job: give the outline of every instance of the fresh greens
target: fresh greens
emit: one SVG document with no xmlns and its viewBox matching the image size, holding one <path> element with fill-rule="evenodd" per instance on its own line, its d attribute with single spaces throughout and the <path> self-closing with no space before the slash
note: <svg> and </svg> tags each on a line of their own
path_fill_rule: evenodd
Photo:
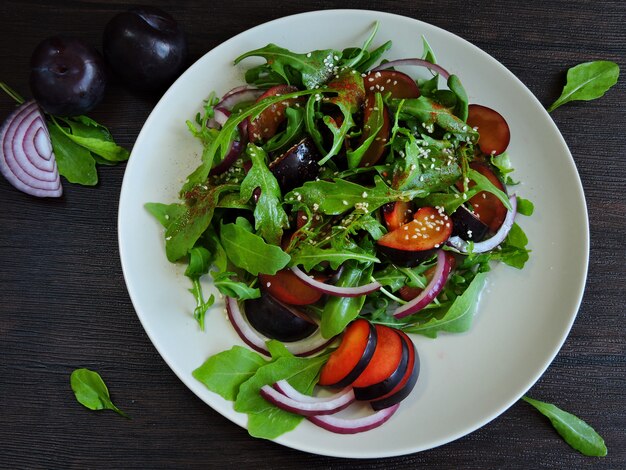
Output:
<svg viewBox="0 0 626 470">
<path fill-rule="evenodd" d="M 569 102 L 579 100 L 587 101 L 596 99 L 602 96 L 617 82 L 619 75 L 619 66 L 614 62 L 602 60 L 582 63 L 569 69 L 567 73 L 567 82 L 560 97 L 548 108 L 548 113 L 562 105 Z"/>
<path fill-rule="evenodd" d="M 129 418 L 126 414 L 114 405 L 110 398 L 108 389 L 101 377 L 97 372 L 84 368 L 73 370 L 70 379 L 70 384 L 73 391 L 78 402 L 84 406 L 92 410 L 100 410 L 107 409 L 112 410 L 124 417 Z"/>
<path fill-rule="evenodd" d="M 595 456 L 602 457 L 607 455 L 607 448 L 603 439 L 592 427 L 582 420 L 574 415 L 559 408 L 554 405 L 525 396 L 521 398 L 534 407 L 542 414 L 548 418 L 558 433 L 571 447 L 587 456 Z"/>
</svg>

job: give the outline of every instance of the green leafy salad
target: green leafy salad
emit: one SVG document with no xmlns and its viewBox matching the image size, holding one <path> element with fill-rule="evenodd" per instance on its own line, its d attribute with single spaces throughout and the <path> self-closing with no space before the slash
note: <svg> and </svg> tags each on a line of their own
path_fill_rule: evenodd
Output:
<svg viewBox="0 0 626 470">
<path fill-rule="evenodd" d="M 286 378 L 300 393 L 311 394 L 314 385 L 353 386 L 358 399 L 370 401 L 374 410 L 390 410 L 388 398 L 411 382 L 409 369 L 419 362 L 410 352 L 414 347 L 406 332 L 435 338 L 439 332 L 467 332 L 493 261 L 521 269 L 528 259 L 527 238 L 515 220 L 516 214 L 531 215 L 533 203 L 511 193 L 516 183 L 506 151 L 511 133 L 505 120 L 496 110 L 470 102 L 459 77 L 439 65 L 425 38 L 421 57 L 389 61 L 383 59 L 392 42 L 370 48 L 376 29 L 361 47 L 296 53 L 272 44 L 237 57 L 234 64 L 246 64 L 251 57 L 264 59 L 244 73 L 247 84 L 235 87 L 220 98 L 213 94 L 204 101 L 202 112 L 187 122 L 191 134 L 203 144 L 202 161 L 181 187 L 179 203 L 148 203 L 145 208 L 164 225 L 165 251 L 169 262 L 185 263 L 197 304 L 194 315 L 203 330 L 206 312 L 216 299 L 203 293 L 199 279 L 206 274 L 225 299 L 232 325 L 245 343 L 257 352 L 237 346 L 210 359 L 193 375 L 250 415 L 249 429 L 252 434 L 272 438 L 292 428 L 302 417 L 259 395 L 260 387 Z M 332 356 L 363 346 L 353 370 L 342 370 Z M 284 413 L 283 427 L 276 425 L 275 413 Z M 396 388 L 372 389 L 386 380 Z M 247 400 L 236 400 L 240 392 Z"/>
</svg>

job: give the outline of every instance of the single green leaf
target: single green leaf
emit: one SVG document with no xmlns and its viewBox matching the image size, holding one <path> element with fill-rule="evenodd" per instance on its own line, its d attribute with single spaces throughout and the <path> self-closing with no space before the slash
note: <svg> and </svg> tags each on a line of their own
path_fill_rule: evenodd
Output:
<svg viewBox="0 0 626 470">
<path fill-rule="evenodd" d="M 469 99 L 465 90 L 459 78 L 455 75 L 450 75 L 447 81 L 448 88 L 455 94 L 456 98 L 456 105 L 454 110 L 455 114 L 460 120 L 465 121 L 467 120 L 468 114 Z"/>
<path fill-rule="evenodd" d="M 259 298 L 261 295 L 259 288 L 252 288 L 243 282 L 231 279 L 236 275 L 232 272 L 212 272 L 213 282 L 214 285 L 219 291 L 223 295 L 241 300 Z"/>
<path fill-rule="evenodd" d="M 548 108 L 548 112 L 551 112 L 560 106 L 568 102 L 578 100 L 588 101 L 599 98 L 605 94 L 617 81 L 619 76 L 619 67 L 616 63 L 609 61 L 593 61 L 580 64 L 569 69 L 567 73 L 567 82 L 560 97 Z"/>
<path fill-rule="evenodd" d="M 278 151 L 296 140 L 302 133 L 304 129 L 304 120 L 305 112 L 304 108 L 289 107 L 285 109 L 285 115 L 287 119 L 287 123 L 284 131 L 280 132 L 271 138 L 264 144 L 263 149 L 264 151 L 269 153 Z"/>
<path fill-rule="evenodd" d="M 181 216 L 186 210 L 185 206 L 179 203 L 165 204 L 161 203 L 150 202 L 143 204 L 147 211 L 152 215 L 167 229 L 173 221 Z"/>
<path fill-rule="evenodd" d="M 422 59 L 423 59 L 433 64 L 437 63 L 435 55 L 431 47 L 426 38 L 422 35 L 422 40 L 423 48 Z"/>
<path fill-rule="evenodd" d="M 50 135 L 52 145 L 58 167 L 59 173 L 72 183 L 91 186 L 97 184 L 98 178 L 96 167 L 96 163 L 90 152 L 67 137 L 64 132 L 53 124 L 49 124 L 48 128 Z"/>
<path fill-rule="evenodd" d="M 241 346 L 233 346 L 230 350 L 224 351 L 210 357 L 199 367 L 192 372 L 193 377 L 200 381 L 210 390 L 218 394 L 227 400 L 233 401 L 236 399 L 240 386 L 254 375 L 259 368 L 268 362 L 259 354 Z"/>
<path fill-rule="evenodd" d="M 313 210 L 329 215 L 339 215 L 356 207 L 371 212 L 386 203 L 401 200 L 410 200 L 417 197 L 423 197 L 426 193 L 422 190 L 398 191 L 387 186 L 379 176 L 374 178 L 375 187 L 367 187 L 341 179 L 336 179 L 332 181 L 311 181 L 285 195 L 285 202 L 300 202 Z"/>
<path fill-rule="evenodd" d="M 359 165 L 364 155 L 378 136 L 380 130 L 384 124 L 384 105 L 381 94 L 377 92 L 375 95 L 375 102 L 371 113 L 367 121 L 364 125 L 364 129 L 369 133 L 369 136 L 360 146 L 353 150 L 348 150 L 346 153 L 349 168 L 357 168 Z"/>
<path fill-rule="evenodd" d="M 186 256 L 209 226 L 211 222 L 216 205 L 222 193 L 239 191 L 239 185 L 225 184 L 212 188 L 202 185 L 197 186 L 187 194 L 188 198 L 185 211 L 170 223 L 165 232 L 166 247 L 166 254 L 169 261 L 174 262 Z"/>
<path fill-rule="evenodd" d="M 253 163 L 241 185 L 240 192 L 241 198 L 246 201 L 251 198 L 256 188 L 260 188 L 260 194 L 254 210 L 255 228 L 268 244 L 279 245 L 281 241 L 284 229 L 289 227 L 288 217 L 282 206 L 280 187 L 276 178 L 266 165 L 267 155 L 263 149 L 249 142 L 245 152 Z"/>
<path fill-rule="evenodd" d="M 552 424 L 561 437 L 573 448 L 585 455 L 590 456 L 598 456 L 602 457 L 607 455 L 607 448 L 603 439 L 593 428 L 584 421 L 572 414 L 563 410 L 552 404 L 537 400 L 525 396 L 521 398 L 531 405 L 550 420 Z"/>
<path fill-rule="evenodd" d="M 517 197 L 517 211 L 518 213 L 526 216 L 530 216 L 533 214 L 534 210 L 534 205 L 530 200 L 522 198 L 518 196 Z"/>
<path fill-rule="evenodd" d="M 256 235 L 237 225 L 232 224 L 226 224 L 221 227 L 220 239 L 228 257 L 234 265 L 243 269 L 256 276 L 260 273 L 270 274 L 274 274 L 279 270 L 285 267 L 290 261 L 290 256 L 283 251 L 279 246 L 267 244 L 260 236 Z"/>
<path fill-rule="evenodd" d="M 70 379 L 70 384 L 73 391 L 78 402 L 89 409 L 94 410 L 110 409 L 123 416 L 129 418 L 126 414 L 114 405 L 111 400 L 108 389 L 101 377 L 98 373 L 85 368 L 73 370 Z"/>
<path fill-rule="evenodd" d="M 97 155 L 112 162 L 120 162 L 129 159 L 129 152 L 115 143 L 112 136 L 106 127 L 100 125 L 88 118 L 83 117 L 80 121 L 73 118 L 58 118 L 69 127 L 56 125 L 68 138 Z M 53 117 L 53 122 L 57 122 Z"/>
<path fill-rule="evenodd" d="M 291 253 L 291 265 L 297 265 L 302 266 L 307 272 L 320 264 L 326 262 L 330 263 L 332 269 L 337 269 L 340 265 L 349 260 L 361 262 L 371 262 L 375 263 L 380 261 L 374 254 L 363 252 L 363 250 L 355 250 L 351 247 L 333 248 L 335 247 L 324 248 L 304 243 L 298 246 L 298 248 Z"/>
</svg>

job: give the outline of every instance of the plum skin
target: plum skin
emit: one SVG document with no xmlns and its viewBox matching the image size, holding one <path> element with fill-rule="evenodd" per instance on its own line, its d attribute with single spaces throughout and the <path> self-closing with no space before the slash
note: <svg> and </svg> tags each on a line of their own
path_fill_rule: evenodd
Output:
<svg viewBox="0 0 626 470">
<path fill-rule="evenodd" d="M 55 36 L 42 41 L 35 49 L 31 57 L 30 85 L 33 96 L 44 110 L 51 114 L 63 116 L 71 116 L 84 114 L 90 111 L 102 101 L 105 93 L 107 81 L 105 64 L 102 58 L 96 50 L 79 39 L 61 36 Z"/>
<path fill-rule="evenodd" d="M 140 91 L 154 92 L 162 89 L 173 82 L 183 70 L 187 56 L 187 43 L 184 33 L 172 16 L 158 8 L 145 6 L 133 8 L 118 14 L 109 21 L 103 33 L 103 51 L 105 59 L 113 71 L 130 87 Z"/>
</svg>

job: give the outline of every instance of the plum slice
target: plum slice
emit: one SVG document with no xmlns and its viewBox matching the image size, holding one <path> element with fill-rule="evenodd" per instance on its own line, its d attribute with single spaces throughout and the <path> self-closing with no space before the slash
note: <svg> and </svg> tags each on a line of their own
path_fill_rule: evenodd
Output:
<svg viewBox="0 0 626 470">
<path fill-rule="evenodd" d="M 453 222 L 453 231 L 452 236 L 457 236 L 466 241 L 471 241 L 478 242 L 482 241 L 489 231 L 489 226 L 485 223 L 473 212 L 468 209 L 464 206 L 459 206 L 455 212 L 450 215 Z"/>
<path fill-rule="evenodd" d="M 303 101 L 296 98 L 291 98 L 271 105 L 262 111 L 256 118 L 249 121 L 248 128 L 248 134 L 251 141 L 257 143 L 265 141 L 275 135 L 280 125 L 286 120 L 285 109 Z M 295 92 L 299 90 L 294 86 L 281 84 L 270 88 L 258 98 L 257 103 L 261 102 L 265 98 L 278 96 Z"/>
<path fill-rule="evenodd" d="M 276 178 L 283 193 L 285 193 L 297 187 L 301 186 L 307 181 L 313 180 L 319 175 L 320 169 L 318 162 L 321 158 L 320 153 L 310 137 L 305 137 L 269 164 L 269 168 Z"/>
<path fill-rule="evenodd" d="M 369 321 L 362 319 L 358 319 L 349 324 L 343 335 L 343 337 L 338 349 L 333 352 L 324 366 L 322 367 L 319 382 L 320 385 L 341 388 L 350 385 L 353 381 L 359 377 L 369 364 L 376 349 L 377 341 L 377 330 Z"/>
<path fill-rule="evenodd" d="M 308 305 L 317 302 L 322 296 L 321 292 L 307 285 L 303 282 L 289 269 L 283 269 L 273 275 L 263 274 L 259 274 L 260 285 L 261 289 L 268 292 L 275 298 L 289 305 Z"/>
<path fill-rule="evenodd" d="M 397 202 L 388 203 L 382 206 L 382 212 L 386 227 L 390 231 L 396 230 L 398 228 L 411 220 L 413 213 L 413 204 L 408 201 L 395 201 Z"/>
<path fill-rule="evenodd" d="M 438 248 L 446 242 L 452 234 L 453 224 L 449 217 L 432 206 L 426 206 L 419 209 L 415 214 L 413 220 L 386 234 L 377 241 L 378 250 L 387 256 L 392 263 L 402 266 L 414 266 L 432 256 Z"/>
<path fill-rule="evenodd" d="M 379 378 L 389 371 L 389 365 L 396 364 L 396 367 L 388 375 L 377 382 L 363 386 L 357 386 L 358 381 L 368 372 L 368 369 L 376 367 L 376 361 L 380 356 L 375 352 L 370 364 L 356 382 L 353 388 L 356 399 L 361 400 L 373 400 L 387 394 L 398 385 L 405 375 L 409 361 L 409 348 L 405 341 L 398 335 L 398 331 L 392 328 L 381 325 L 376 326 L 387 331 L 383 333 L 379 330 L 379 339 L 377 348 L 383 349 L 386 338 L 391 336 L 392 332 L 400 338 L 400 353 L 396 348 L 390 347 L 382 354 L 385 360 L 385 366 Z"/>
<path fill-rule="evenodd" d="M 482 152 L 489 155 L 498 155 L 504 152 L 508 146 L 510 139 L 510 129 L 505 119 L 496 111 L 488 107 L 476 104 L 470 104 L 468 110 L 467 124 L 474 128 L 476 128 L 480 136 L 478 144 Z"/>
<path fill-rule="evenodd" d="M 368 73 L 364 78 L 365 89 L 370 92 L 379 92 L 383 94 L 390 93 L 392 98 L 405 99 L 417 98 L 421 95 L 419 88 L 415 81 L 409 76 L 401 72 L 388 70 L 383 70 Z"/>
<path fill-rule="evenodd" d="M 308 315 L 290 306 L 285 304 L 266 292 L 263 292 L 260 298 L 246 300 L 244 304 L 245 315 L 252 327 L 269 338 L 285 342 L 292 342 L 301 340 L 309 336 L 314 333 L 318 326 Z"/>
<path fill-rule="evenodd" d="M 469 200 L 473 211 L 480 221 L 489 226 L 490 231 L 496 232 L 502 224 L 507 214 L 507 210 L 503 203 L 493 194 L 485 191 L 481 191 Z M 470 164 L 471 168 L 487 178 L 497 188 L 506 193 L 506 188 L 494 172 L 487 163 L 479 161 L 475 161 Z M 476 183 L 470 182 L 469 187 L 471 187 Z"/>
<path fill-rule="evenodd" d="M 416 348 L 413 342 L 406 333 L 397 329 L 397 333 L 401 336 L 409 351 L 409 355 L 408 364 L 404 375 L 397 385 L 386 394 L 381 396 L 374 400 L 370 401 L 370 404 L 374 410 L 379 410 L 393 406 L 405 399 L 411 392 L 416 385 L 420 370 L 420 359 Z"/>
<path fill-rule="evenodd" d="M 362 373 L 355 379 L 352 385 L 357 396 L 357 390 L 361 390 L 360 395 L 371 395 L 364 390 L 371 386 L 380 384 L 394 374 L 402 360 L 403 342 L 393 329 L 384 325 L 377 324 L 375 327 L 377 335 L 377 342 L 375 350 L 369 363 Z"/>
</svg>

